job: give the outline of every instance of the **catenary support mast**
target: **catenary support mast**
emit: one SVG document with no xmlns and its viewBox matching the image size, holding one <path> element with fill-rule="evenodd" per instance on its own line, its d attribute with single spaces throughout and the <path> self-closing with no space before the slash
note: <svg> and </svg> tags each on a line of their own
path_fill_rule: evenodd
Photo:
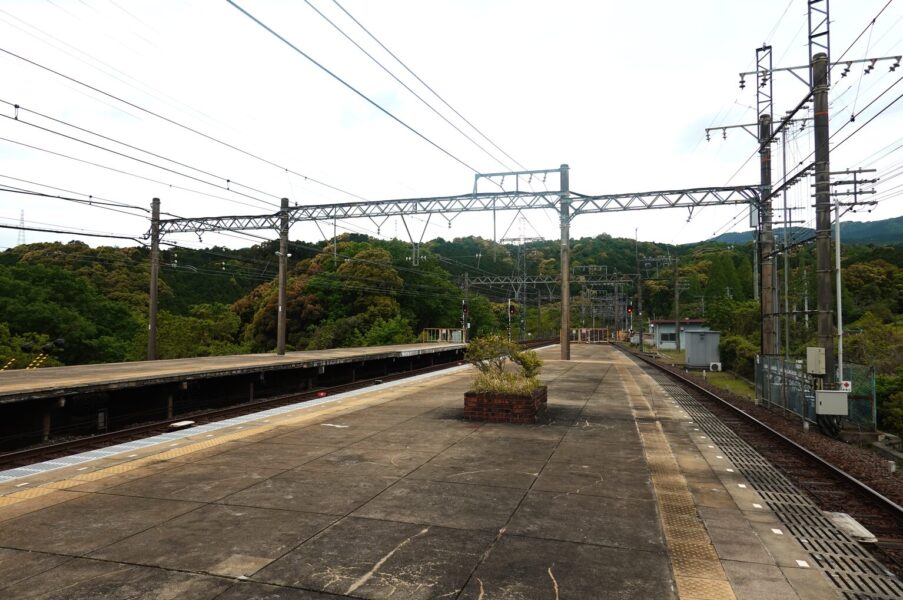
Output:
<svg viewBox="0 0 903 600">
<path fill-rule="evenodd" d="M 151 245 L 151 256 L 149 298 L 148 329 L 147 360 L 157 360 L 157 324 L 158 302 L 158 286 L 160 259 L 160 198 L 153 198 L 151 205 L 151 229 L 150 233 Z"/>
<path fill-rule="evenodd" d="M 560 356 L 561 360 L 570 360 L 570 296 L 569 235 L 570 213 L 569 188 L 569 168 L 567 164 L 562 164 L 560 168 L 560 203 L 561 251 L 560 269 L 561 273 L 561 302 L 560 343 L 561 349 Z"/>
</svg>

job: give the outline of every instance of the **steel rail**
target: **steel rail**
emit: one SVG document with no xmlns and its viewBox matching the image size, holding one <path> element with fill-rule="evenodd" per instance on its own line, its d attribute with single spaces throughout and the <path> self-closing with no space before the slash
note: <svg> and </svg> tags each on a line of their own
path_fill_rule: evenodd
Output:
<svg viewBox="0 0 903 600">
<path fill-rule="evenodd" d="M 685 385 L 714 400 L 746 418 L 750 422 L 767 431 L 806 456 L 824 467 L 833 474 L 846 481 L 871 497 L 877 500 L 887 508 L 896 513 L 899 518 L 903 519 L 903 507 L 854 477 L 803 446 L 792 440 L 740 408 L 722 398 L 693 381 L 670 370 L 647 357 L 629 350 L 618 344 L 612 344 L 624 353 L 644 361 Z"/>
</svg>

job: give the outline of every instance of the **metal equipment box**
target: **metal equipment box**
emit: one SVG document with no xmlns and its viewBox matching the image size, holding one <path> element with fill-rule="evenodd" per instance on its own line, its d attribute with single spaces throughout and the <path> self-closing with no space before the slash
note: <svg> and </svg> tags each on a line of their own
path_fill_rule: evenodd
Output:
<svg viewBox="0 0 903 600">
<path fill-rule="evenodd" d="M 716 331 L 700 330 L 688 330 L 684 332 L 684 340 L 686 347 L 686 366 L 690 368 L 695 368 L 710 369 L 712 364 L 716 363 L 720 366 L 720 354 L 719 350 L 720 332 Z"/>
<path fill-rule="evenodd" d="M 824 348 L 818 347 L 807 347 L 807 373 L 811 375 L 826 375 L 825 352 Z"/>
<path fill-rule="evenodd" d="M 833 415 L 848 416 L 848 392 L 836 390 L 816 390 L 816 415 Z"/>
</svg>

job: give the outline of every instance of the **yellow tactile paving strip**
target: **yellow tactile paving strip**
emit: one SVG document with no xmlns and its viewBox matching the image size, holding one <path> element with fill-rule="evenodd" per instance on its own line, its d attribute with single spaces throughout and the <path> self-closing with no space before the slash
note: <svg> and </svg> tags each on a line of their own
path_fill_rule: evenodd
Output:
<svg viewBox="0 0 903 600">
<path fill-rule="evenodd" d="M 5 495 L 0 495 L 0 508 L 17 504 L 81 485 L 130 472 L 157 463 L 265 433 L 278 428 L 305 426 L 344 413 L 381 404 L 415 392 L 427 386 L 433 386 L 461 375 L 450 374 L 430 379 L 428 383 L 417 383 L 412 385 L 398 386 L 379 392 L 363 390 L 359 396 L 342 399 L 312 407 L 301 407 L 296 411 L 268 418 L 267 422 L 243 427 L 234 431 L 224 430 L 212 438 L 186 444 L 177 448 L 160 448 L 142 457 L 92 471 L 67 477 L 71 469 L 62 469 L 58 472 L 61 479 L 37 484 L 33 487 L 16 491 L 11 487 Z M 40 477 L 24 478 L 22 482 Z"/>
<path fill-rule="evenodd" d="M 671 561 L 679 598 L 687 600 L 733 600 L 735 596 L 710 538 L 696 511 L 695 502 L 668 443 L 659 420 L 637 421 L 637 423 L 658 504 L 662 526 Z M 622 366 L 618 366 L 618 373 L 635 413 L 639 415 L 654 417 L 655 413 L 632 373 Z"/>
</svg>

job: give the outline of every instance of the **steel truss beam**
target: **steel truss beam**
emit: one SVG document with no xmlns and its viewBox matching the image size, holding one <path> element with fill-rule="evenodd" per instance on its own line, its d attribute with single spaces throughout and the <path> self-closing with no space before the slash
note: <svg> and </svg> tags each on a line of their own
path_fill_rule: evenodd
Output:
<svg viewBox="0 0 903 600">
<path fill-rule="evenodd" d="M 697 188 L 634 193 L 589 196 L 573 193 L 571 201 L 571 211 L 572 217 L 577 215 L 607 212 L 618 212 L 634 210 L 672 208 L 687 208 L 691 211 L 697 207 L 751 203 L 759 203 L 758 186 L 735 186 L 729 187 Z"/>
<path fill-rule="evenodd" d="M 506 285 L 523 284 L 527 285 L 548 284 L 556 284 L 560 283 L 560 277 L 556 276 L 543 276 L 528 276 L 524 277 L 516 276 L 485 276 L 469 277 L 468 281 L 470 285 Z M 585 280 L 581 279 L 572 279 L 572 283 L 584 285 L 610 285 L 632 283 L 634 279 L 589 279 Z"/>
<path fill-rule="evenodd" d="M 289 207 L 290 223 L 430 214 L 541 209 L 559 210 L 560 192 L 539 192 L 511 191 L 494 193 L 471 193 L 454 196 L 340 203 Z M 704 206 L 757 203 L 760 196 L 754 186 L 735 186 L 733 187 L 699 188 L 605 195 L 585 195 L 574 193 L 570 195 L 570 218 L 583 214 L 662 208 L 694 208 Z M 160 234 L 189 232 L 196 233 L 249 230 L 280 230 L 280 213 L 266 215 L 187 218 L 160 220 Z"/>
</svg>

